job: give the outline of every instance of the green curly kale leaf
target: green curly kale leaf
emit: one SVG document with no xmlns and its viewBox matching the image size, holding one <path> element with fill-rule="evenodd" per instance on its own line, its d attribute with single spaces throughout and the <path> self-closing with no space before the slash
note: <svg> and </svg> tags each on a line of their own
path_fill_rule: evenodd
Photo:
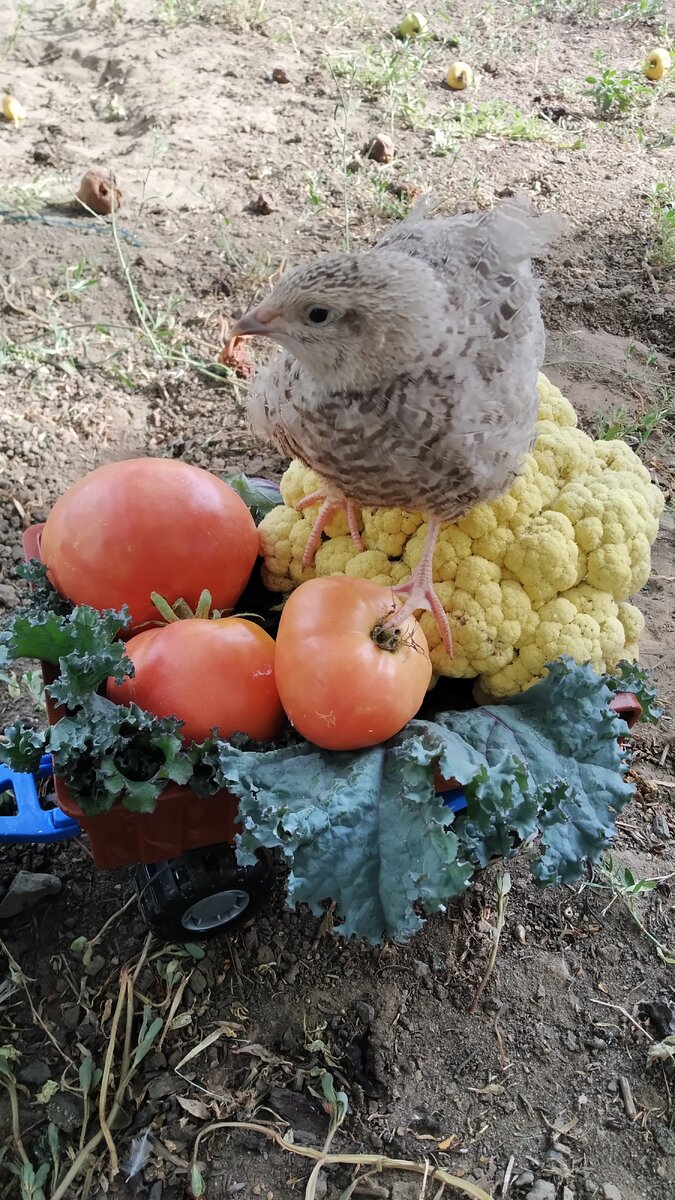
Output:
<svg viewBox="0 0 675 1200">
<path fill-rule="evenodd" d="M 662 710 L 658 705 L 658 696 L 649 671 L 635 662 L 621 660 L 605 678 L 608 685 L 614 693 L 625 692 L 634 694 L 643 709 L 640 720 L 646 723 L 656 723 L 662 715 Z"/>
<path fill-rule="evenodd" d="M 291 906 L 303 900 L 318 914 L 325 899 L 334 900 L 342 919 L 338 932 L 380 942 L 384 937 L 407 939 L 422 923 L 420 911 L 437 912 L 447 899 L 463 891 L 475 869 L 498 857 L 510 858 L 524 842 L 530 843 L 533 876 L 542 883 L 571 882 L 610 844 L 618 814 L 632 794 L 618 740 L 626 726 L 608 709 L 613 693 L 592 669 L 563 660 L 550 664 L 548 678 L 508 704 L 440 715 L 435 721 L 413 721 L 387 744 L 355 753 L 327 753 L 305 744 L 278 750 L 248 751 L 223 743 L 218 754 L 217 782 L 239 796 L 243 829 L 238 846 L 241 862 L 252 864 L 257 847 L 279 848 L 291 869 L 287 890 Z M 454 777 L 464 785 L 468 808 L 455 817 L 435 794 L 434 779 L 437 764 L 445 778 Z"/>
<path fill-rule="evenodd" d="M 365 937 L 376 944 L 385 936 L 405 939 L 423 924 L 413 905 L 421 899 L 430 912 L 442 906 L 448 897 L 463 891 L 473 871 L 470 864 L 457 858 L 457 838 L 450 828 L 453 815 L 436 800 L 433 787 L 434 761 L 439 757 L 435 739 L 412 735 L 388 745 L 350 753 L 325 752 L 306 743 L 280 750 L 249 752 L 221 743 L 218 782 L 240 797 L 241 834 L 239 860 L 253 865 L 257 847 L 279 848 L 292 869 L 287 883 L 290 906 L 304 900 L 317 915 L 324 900 L 335 899 L 343 918 L 338 932 Z"/>
<path fill-rule="evenodd" d="M 192 763 L 178 735 L 180 723 L 172 718 L 159 719 L 133 705 L 126 706 L 116 705 L 104 697 L 93 695 L 83 702 L 77 713 L 61 719 L 49 730 L 47 748 L 53 754 L 55 770 L 76 794 L 83 811 L 90 813 L 107 811 L 118 801 L 131 811 L 143 812 L 152 811 L 161 792 L 168 782 L 185 785 L 192 775 Z"/>
</svg>

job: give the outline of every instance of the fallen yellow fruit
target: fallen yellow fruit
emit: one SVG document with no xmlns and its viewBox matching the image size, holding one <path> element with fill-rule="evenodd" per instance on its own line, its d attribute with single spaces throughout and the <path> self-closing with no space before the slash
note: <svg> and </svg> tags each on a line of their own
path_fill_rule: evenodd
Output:
<svg viewBox="0 0 675 1200">
<path fill-rule="evenodd" d="M 4 95 L 2 101 L 2 111 L 5 118 L 17 125 L 27 116 L 26 111 L 21 103 L 14 97 L 10 95 Z"/>
<path fill-rule="evenodd" d="M 427 25 L 427 20 L 425 16 L 418 12 L 413 12 L 404 17 L 400 24 L 398 30 L 400 36 L 406 38 L 413 38 L 418 36 L 423 33 Z"/>
<path fill-rule="evenodd" d="M 667 49 L 661 48 L 657 48 L 648 54 L 644 67 L 644 73 L 649 80 L 656 81 L 660 80 L 670 68 L 671 64 L 671 57 Z"/>
<path fill-rule="evenodd" d="M 473 70 L 467 63 L 461 62 L 456 62 L 452 64 L 447 73 L 446 79 L 448 86 L 454 90 L 463 90 L 472 85 L 473 79 Z"/>
</svg>

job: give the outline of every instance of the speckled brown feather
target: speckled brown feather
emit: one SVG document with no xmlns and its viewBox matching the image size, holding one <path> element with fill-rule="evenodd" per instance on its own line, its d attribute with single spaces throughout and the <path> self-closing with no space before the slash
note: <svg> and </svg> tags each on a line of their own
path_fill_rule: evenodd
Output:
<svg viewBox="0 0 675 1200">
<path fill-rule="evenodd" d="M 530 256 L 542 250 L 557 231 L 555 216 L 534 214 L 517 201 L 509 201 L 486 213 L 428 220 L 420 210 L 389 232 L 366 254 L 322 259 L 293 273 L 279 286 L 278 303 L 298 294 L 320 304 L 324 284 L 358 297 L 343 317 L 329 370 L 317 369 L 313 356 L 321 353 L 320 335 L 309 329 L 299 349 L 303 362 L 286 350 L 274 356 L 252 384 L 251 399 L 252 427 L 273 439 L 282 452 L 301 459 L 346 496 L 360 504 L 403 508 L 453 520 L 474 504 L 505 492 L 519 473 L 524 454 L 531 444 L 537 409 L 536 380 L 543 359 L 544 333 Z M 389 317 L 385 301 L 390 280 L 393 300 Z M 363 359 L 363 385 L 359 379 L 359 354 Z M 379 305 L 385 315 L 372 316 Z"/>
</svg>

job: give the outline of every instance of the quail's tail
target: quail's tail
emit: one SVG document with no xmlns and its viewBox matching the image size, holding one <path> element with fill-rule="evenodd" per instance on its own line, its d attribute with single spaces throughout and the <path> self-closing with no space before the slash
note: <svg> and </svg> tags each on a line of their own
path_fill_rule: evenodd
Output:
<svg viewBox="0 0 675 1200">
<path fill-rule="evenodd" d="M 516 264 L 546 251 L 566 230 L 567 224 L 562 215 L 551 211 L 542 213 L 535 209 L 527 195 L 516 195 L 503 201 L 493 209 L 482 215 L 480 223 L 489 239 L 500 250 L 500 258 L 506 263 Z"/>
</svg>

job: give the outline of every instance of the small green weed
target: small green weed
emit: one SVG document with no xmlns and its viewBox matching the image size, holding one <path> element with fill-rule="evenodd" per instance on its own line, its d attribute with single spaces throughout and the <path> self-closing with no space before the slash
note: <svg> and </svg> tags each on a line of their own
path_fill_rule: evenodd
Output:
<svg viewBox="0 0 675 1200">
<path fill-rule="evenodd" d="M 568 19 L 575 21 L 596 19 L 600 14 L 600 0 L 526 0 L 525 7 L 529 16 L 553 21 Z"/>
<path fill-rule="evenodd" d="M 653 240 L 649 252 L 649 259 L 654 265 L 667 268 L 675 265 L 675 182 L 658 182 L 654 188 L 650 203 L 651 213 L 656 226 L 656 236 Z"/>
<path fill-rule="evenodd" d="M 172 28 L 205 18 L 207 5 L 204 0 L 158 0 L 154 7 L 153 12 L 164 24 Z"/>
<path fill-rule="evenodd" d="M 649 24 L 665 18 L 665 8 L 663 0 L 626 0 L 615 10 L 611 14 L 612 19 L 629 24 L 636 24 L 640 23 Z"/>
<path fill-rule="evenodd" d="M 628 72 L 621 72 L 607 64 L 605 53 L 597 49 L 593 56 L 593 70 L 597 73 L 586 75 L 586 82 L 591 86 L 582 93 L 592 98 L 600 116 L 612 118 L 625 114 L 642 99 L 649 95 L 649 88 L 634 75 Z"/>
<path fill-rule="evenodd" d="M 153 11 L 158 20 L 169 27 L 174 28 L 194 22 L 217 24 L 239 29 L 260 29 L 265 19 L 265 0 L 157 0 Z"/>
<path fill-rule="evenodd" d="M 397 119 L 410 128 L 424 125 L 427 114 L 427 102 L 421 85 L 420 74 L 429 52 L 428 48 L 419 53 L 412 43 L 397 43 L 393 49 L 382 46 L 366 46 L 359 56 L 326 56 L 325 64 L 337 79 L 347 77 L 355 87 L 369 100 L 379 100 L 386 104 L 392 129 Z"/>
<path fill-rule="evenodd" d="M 50 202 L 50 190 L 47 182 L 36 179 L 26 182 L 7 179 L 0 181 L 0 210 L 18 214 L 31 214 L 39 211 Z"/>
<path fill-rule="evenodd" d="M 675 394 L 669 387 L 663 387 L 658 398 L 652 400 L 638 416 L 631 415 L 624 407 L 618 407 L 610 417 L 599 419 L 597 427 L 597 438 L 604 440 L 625 440 L 634 445 L 643 446 L 655 432 L 660 431 L 670 437 L 673 431 L 667 427 L 675 420 Z"/>
<path fill-rule="evenodd" d="M 594 869 L 600 880 L 582 885 L 581 891 L 587 889 L 601 891 L 608 891 L 612 896 L 602 913 L 603 918 L 618 899 L 642 934 L 651 942 L 661 960 L 671 965 L 675 964 L 675 952 L 650 931 L 636 912 L 635 902 L 639 897 L 652 892 L 662 882 L 673 877 L 636 879 L 628 866 L 620 867 L 609 854 L 604 863 Z"/>
<path fill-rule="evenodd" d="M 412 205 L 412 196 L 405 190 L 397 191 L 383 175 L 376 174 L 371 180 L 375 194 L 374 199 L 375 210 L 378 215 L 389 220 L 403 220 L 410 212 Z"/>
<path fill-rule="evenodd" d="M 478 103 L 468 102 L 461 102 L 455 105 L 448 114 L 446 129 L 452 138 L 473 139 L 485 136 L 516 141 L 559 141 L 558 131 L 550 123 L 533 116 L 527 115 L 508 101 L 492 100 Z"/>
<path fill-rule="evenodd" d="M 80 298 L 86 291 L 100 282 L 100 277 L 96 276 L 86 260 L 82 259 L 65 269 L 65 288 L 59 292 L 55 298 L 57 300 L 74 301 Z"/>
</svg>

